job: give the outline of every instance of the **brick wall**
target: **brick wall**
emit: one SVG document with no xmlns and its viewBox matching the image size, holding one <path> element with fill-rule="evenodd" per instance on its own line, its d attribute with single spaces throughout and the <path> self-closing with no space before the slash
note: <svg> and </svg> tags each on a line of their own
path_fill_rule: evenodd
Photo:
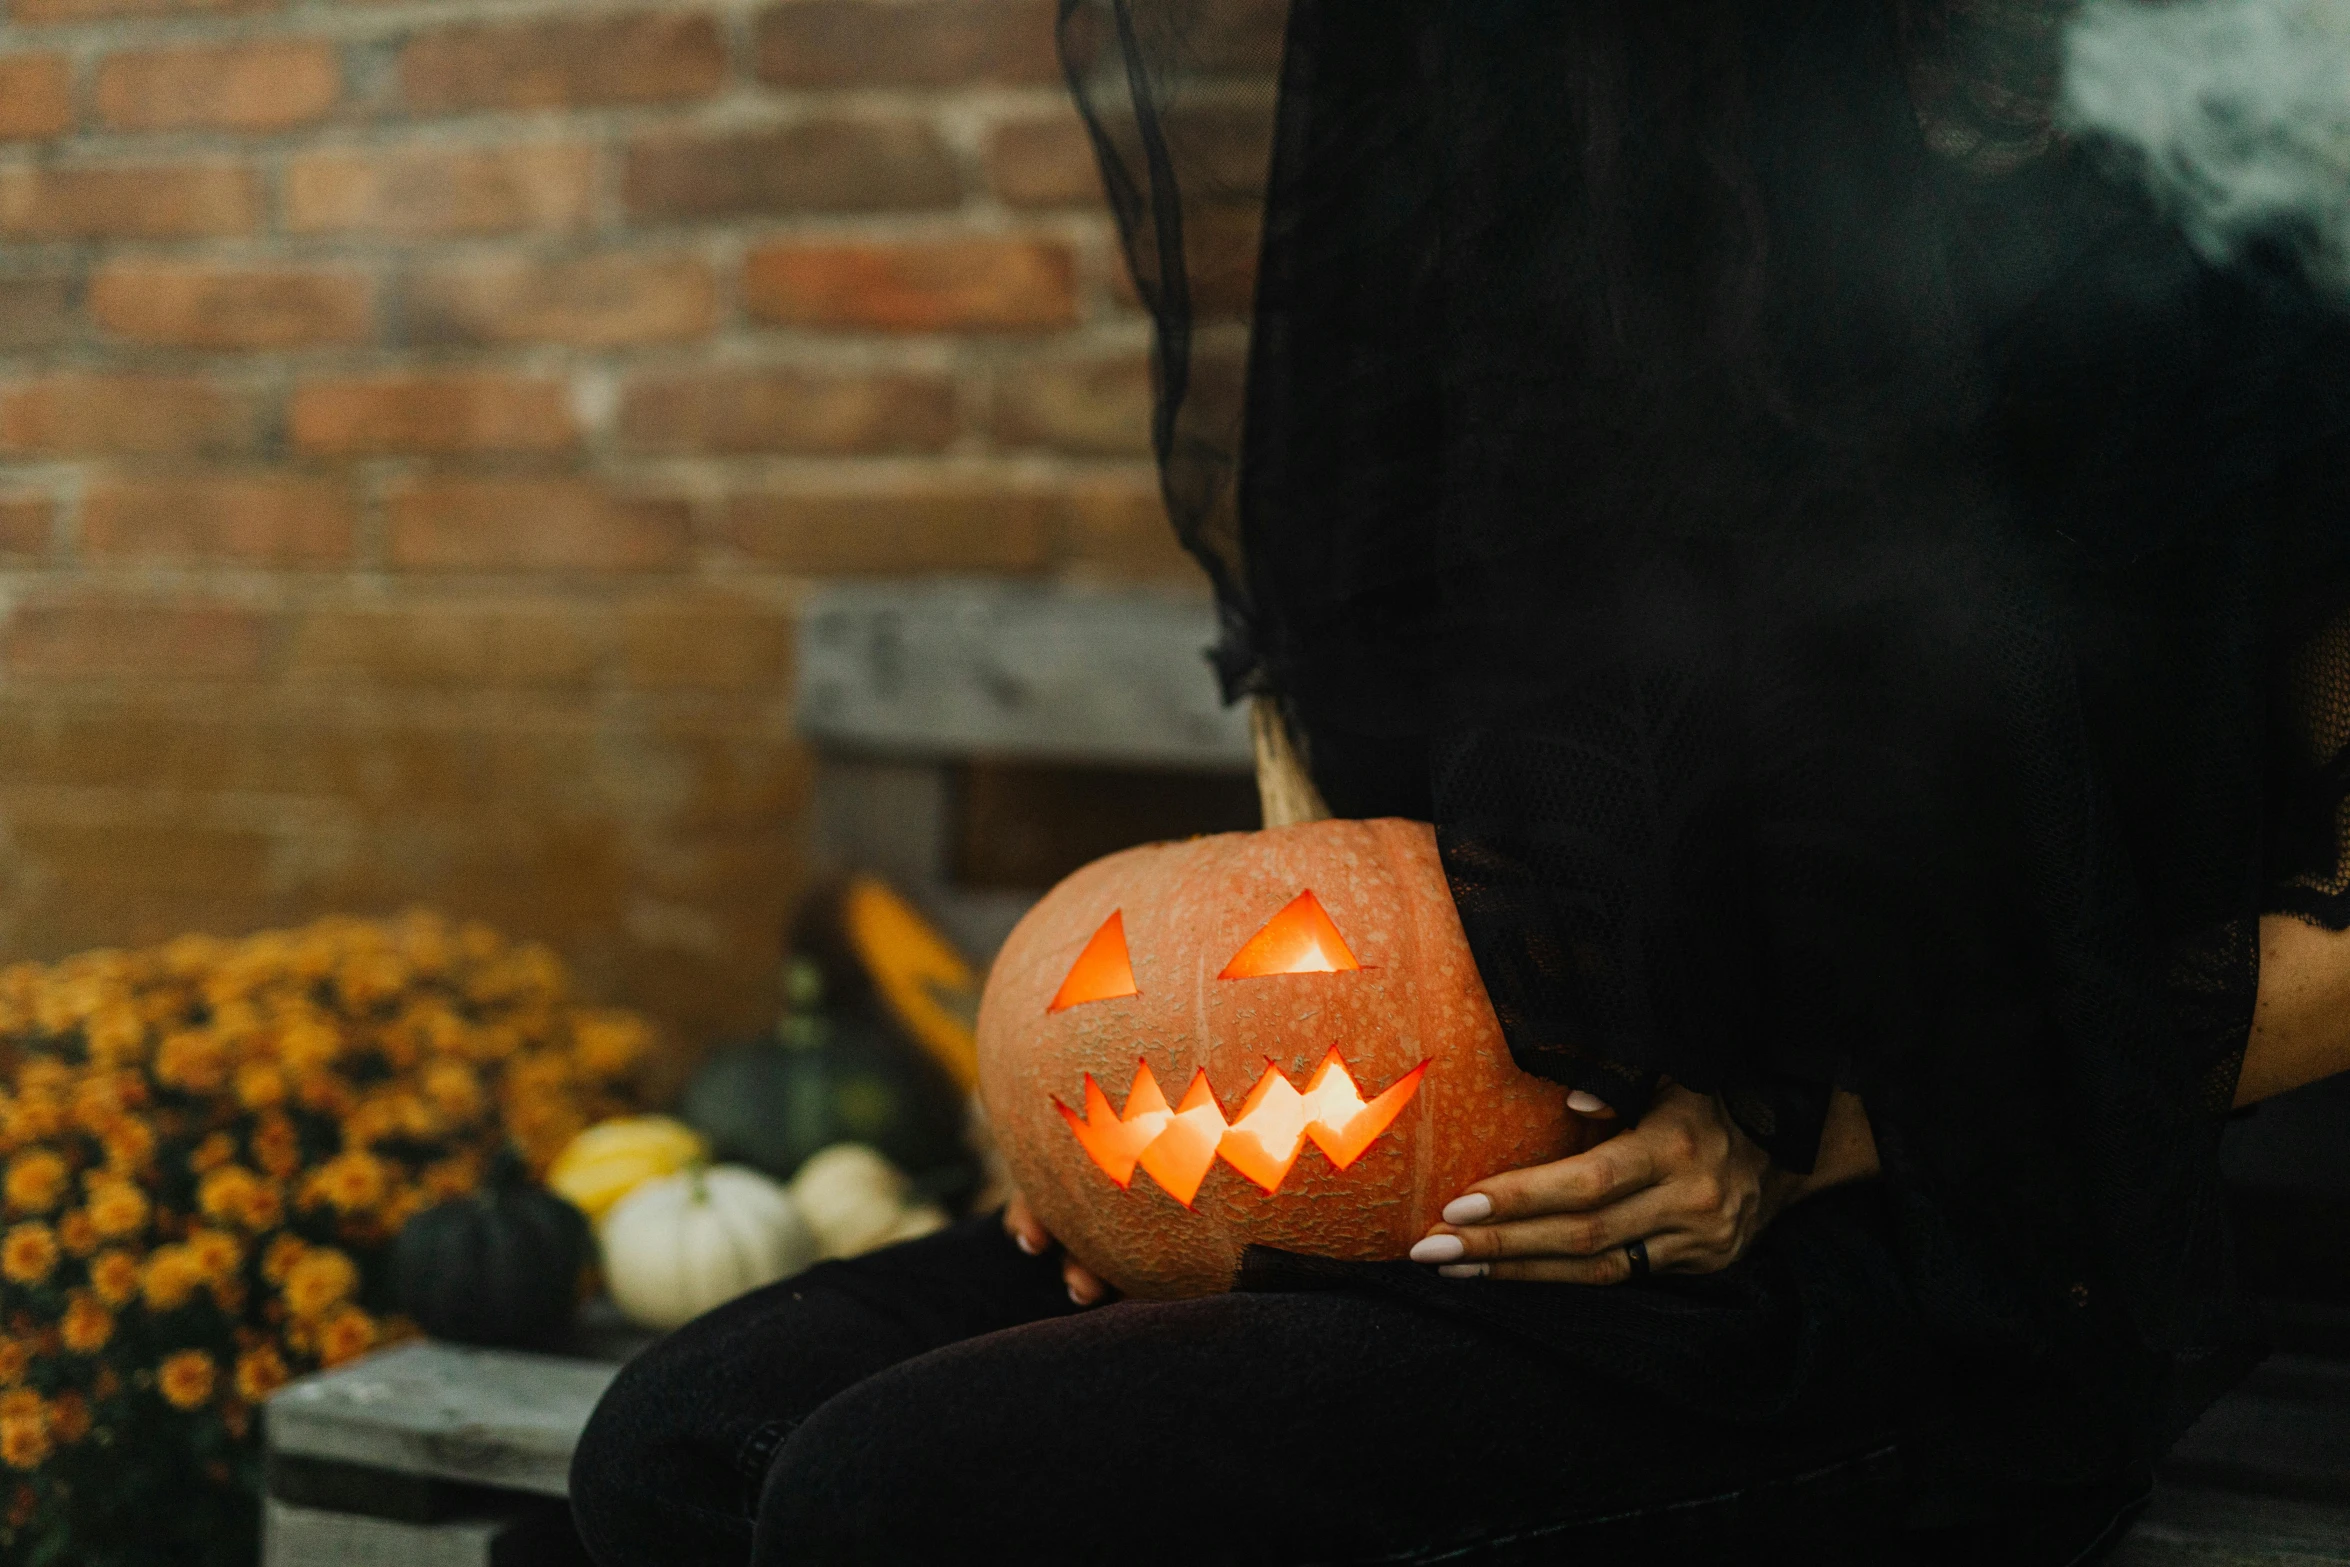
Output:
<svg viewBox="0 0 2350 1567">
<path fill-rule="evenodd" d="M 1146 460 L 1145 326 L 1125 301 L 1084 143 L 1056 82 L 1049 0 L 740 0 L 611 5 L 540 0 L 7 0 L 0 74 L 0 954 L 12 957 L 423 901 L 555 940 L 600 993 L 648 1007 L 695 1034 L 753 1019 L 768 1002 L 777 927 L 800 874 L 808 765 L 787 730 L 791 612 L 814 577 L 974 570 L 1197 585 L 1164 534 Z"/>
</svg>

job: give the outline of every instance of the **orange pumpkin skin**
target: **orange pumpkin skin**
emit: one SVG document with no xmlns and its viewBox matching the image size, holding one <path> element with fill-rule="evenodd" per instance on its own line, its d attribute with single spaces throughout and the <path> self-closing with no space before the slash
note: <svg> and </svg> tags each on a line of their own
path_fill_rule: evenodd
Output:
<svg viewBox="0 0 2350 1567">
<path fill-rule="evenodd" d="M 1057 887 L 1016 928 L 992 968 L 978 1022 L 981 1097 L 1014 1181 L 1049 1230 L 1101 1277 L 1131 1296 L 1175 1299 L 1227 1290 L 1249 1243 L 1350 1260 L 1399 1259 L 1439 1219 L 1441 1207 L 1478 1179 L 1576 1153 L 1584 1141 L 1564 1088 L 1521 1072 L 1511 1059 L 1451 901 L 1430 826 L 1383 820 L 1330 822 L 1136 848 L 1088 866 Z M 1176 1107 L 1203 1068 L 1223 1116 L 1237 1121 L 1269 1065 L 1304 1090 L 1334 1046 L 1367 1102 L 1426 1065 L 1394 1120 L 1343 1170 L 1309 1140 L 1271 1192 L 1218 1157 L 1187 1208 L 1141 1169 L 1125 1189 L 1090 1155 L 1060 1106 L 1084 1114 L 1089 1073 L 1113 1108 L 1125 1109 L 1141 1063 Z M 1361 968 L 1220 978 L 1268 921 L 1310 890 Z M 1078 960 L 1113 913 L 1120 915 L 1136 993 L 1049 1010 Z"/>
</svg>

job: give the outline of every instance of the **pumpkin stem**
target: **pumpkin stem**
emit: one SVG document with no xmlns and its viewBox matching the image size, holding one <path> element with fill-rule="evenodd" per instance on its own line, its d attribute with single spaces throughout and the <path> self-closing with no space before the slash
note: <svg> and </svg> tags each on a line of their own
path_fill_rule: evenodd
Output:
<svg viewBox="0 0 2350 1567">
<path fill-rule="evenodd" d="M 533 1185 L 529 1164 L 518 1145 L 509 1141 L 500 1147 L 494 1156 L 484 1186 L 490 1190 L 504 1190 Z"/>
</svg>

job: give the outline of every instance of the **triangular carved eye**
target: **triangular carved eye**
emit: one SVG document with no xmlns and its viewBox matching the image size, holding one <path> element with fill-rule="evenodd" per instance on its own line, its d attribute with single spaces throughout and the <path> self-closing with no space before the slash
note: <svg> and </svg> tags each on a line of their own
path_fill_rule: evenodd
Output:
<svg viewBox="0 0 2350 1567">
<path fill-rule="evenodd" d="M 1139 995 L 1133 974 L 1120 911 L 1115 910 L 1082 951 L 1047 1010 L 1054 1014 L 1085 1003 Z"/>
<path fill-rule="evenodd" d="M 1241 950 L 1219 977 L 1226 980 L 1293 974 L 1353 971 L 1361 967 L 1325 910 L 1309 889 L 1272 918 Z"/>
</svg>

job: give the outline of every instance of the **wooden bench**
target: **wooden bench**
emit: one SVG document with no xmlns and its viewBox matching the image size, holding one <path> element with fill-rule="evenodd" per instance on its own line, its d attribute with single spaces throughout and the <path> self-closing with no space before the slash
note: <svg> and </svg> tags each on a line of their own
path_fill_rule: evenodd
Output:
<svg viewBox="0 0 2350 1567">
<path fill-rule="evenodd" d="M 977 758 L 1168 772 L 1237 781 L 1250 765 L 1246 724 L 1219 704 L 1201 654 L 1215 630 L 1207 607 L 1182 600 L 966 583 L 845 586 L 816 596 L 802 622 L 798 662 L 800 726 L 818 751 L 816 836 L 820 861 L 882 871 L 902 883 L 976 953 L 991 952 L 1031 894 L 961 886 L 955 876 L 959 773 Z M 605 1317 L 591 1322 L 581 1357 L 562 1359 L 413 1344 L 289 1385 L 269 1401 L 266 1567 L 571 1567 L 583 1560 L 563 1505 L 568 1459 L 590 1409 L 636 1339 Z M 2350 1567 L 2350 1313 L 2284 1312 L 2281 1355 L 2210 1413 L 2179 1447 L 2151 1512 L 2115 1559 L 2123 1567 Z M 2317 1147 L 2331 1134 L 2301 1128 Z"/>
</svg>

